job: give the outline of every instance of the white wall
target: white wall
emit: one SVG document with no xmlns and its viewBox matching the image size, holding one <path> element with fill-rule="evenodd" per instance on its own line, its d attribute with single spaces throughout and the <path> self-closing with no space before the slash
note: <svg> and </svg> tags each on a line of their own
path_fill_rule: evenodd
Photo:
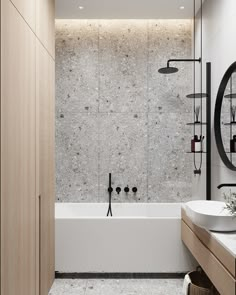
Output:
<svg viewBox="0 0 236 295">
<path fill-rule="evenodd" d="M 205 86 L 205 63 L 209 61 L 212 63 L 212 199 L 222 200 L 223 189 L 219 190 L 217 189 L 217 185 L 224 182 L 231 182 L 236 183 L 236 172 L 231 171 L 224 165 L 219 156 L 215 142 L 214 129 L 214 114 L 215 102 L 218 89 L 220 83 L 223 75 L 226 70 L 236 59 L 236 0 L 208 0 L 204 2 L 203 11 L 203 74 L 204 72 L 203 81 Z M 203 169 L 202 176 L 194 179 L 193 196 L 195 198 L 202 198 L 202 191 L 205 192 L 205 169 Z M 196 43 L 199 42 L 199 34 L 196 34 Z M 199 32 L 200 27 L 198 23 L 197 31 Z M 226 187 L 225 192 L 230 191 Z"/>
</svg>

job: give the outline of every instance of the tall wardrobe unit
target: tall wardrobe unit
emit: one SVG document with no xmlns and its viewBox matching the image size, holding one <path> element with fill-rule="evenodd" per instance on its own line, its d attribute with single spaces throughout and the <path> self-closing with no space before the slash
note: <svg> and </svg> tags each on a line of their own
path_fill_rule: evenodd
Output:
<svg viewBox="0 0 236 295">
<path fill-rule="evenodd" d="M 0 198 L 1 214 L 0 218 L 1 224 L 1 262 L 0 295 L 47 295 L 54 279 L 54 88 L 55 57 L 54 52 L 54 0 L 0 0 L 1 10 L 1 96 L 1 116 L 0 120 L 1 128 L 1 194 Z"/>
</svg>

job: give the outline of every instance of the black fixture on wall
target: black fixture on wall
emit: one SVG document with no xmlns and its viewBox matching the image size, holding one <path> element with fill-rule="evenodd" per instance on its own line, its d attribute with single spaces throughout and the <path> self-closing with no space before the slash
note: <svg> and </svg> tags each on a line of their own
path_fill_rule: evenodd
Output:
<svg viewBox="0 0 236 295">
<path fill-rule="evenodd" d="M 119 195 L 121 191 L 121 189 L 122 188 L 118 187 L 116 189 L 117 194 Z"/>
<path fill-rule="evenodd" d="M 133 193 L 137 193 L 137 187 L 133 187 L 132 190 Z"/>
<path fill-rule="evenodd" d="M 107 217 L 110 216 L 112 217 L 113 216 L 112 209 L 112 194 L 113 190 L 112 183 L 112 175 L 113 174 L 109 173 L 109 182 L 108 189 L 107 189 L 109 197 L 109 201 L 107 215 L 106 215 Z M 120 194 L 122 190 L 121 187 L 116 187 L 115 190 L 118 195 Z M 127 195 L 130 191 L 130 189 L 128 185 L 125 188 L 124 186 L 124 191 Z M 135 196 L 137 192 L 138 191 L 137 187 L 132 187 L 132 192 L 133 192 Z"/>
<path fill-rule="evenodd" d="M 225 183 L 218 185 L 217 188 L 220 189 L 223 187 L 236 187 L 236 184 L 234 183 Z"/>
<path fill-rule="evenodd" d="M 179 69 L 175 67 L 171 67 L 170 64 L 172 62 L 197 62 L 201 63 L 201 58 L 197 59 L 169 59 L 167 62 L 167 66 L 159 69 L 158 72 L 162 74 L 172 74 L 178 72 Z"/>
<path fill-rule="evenodd" d="M 207 94 L 206 107 L 206 120 L 207 124 L 206 137 L 206 185 L 206 198 L 207 200 L 211 200 L 211 64 L 209 61 L 206 65 L 206 90 Z"/>
<path fill-rule="evenodd" d="M 124 192 L 127 193 L 130 191 L 129 186 L 128 188 L 128 184 L 124 189 Z"/>
<path fill-rule="evenodd" d="M 111 199 L 113 190 L 112 185 L 111 177 L 111 173 L 109 173 L 109 185 L 108 189 L 109 197 L 109 203 L 108 207 L 107 216 L 111 215 L 110 216 L 114 215 L 112 214 Z"/>
</svg>

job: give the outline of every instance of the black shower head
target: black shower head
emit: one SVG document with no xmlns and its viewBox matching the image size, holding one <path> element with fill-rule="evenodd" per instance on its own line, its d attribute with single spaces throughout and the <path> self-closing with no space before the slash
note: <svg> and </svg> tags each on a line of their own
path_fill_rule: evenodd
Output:
<svg viewBox="0 0 236 295">
<path fill-rule="evenodd" d="M 166 66 L 168 67 L 160 68 L 158 71 L 159 73 L 164 74 L 172 74 L 178 72 L 178 68 L 174 67 Z"/>
<path fill-rule="evenodd" d="M 178 68 L 174 67 L 171 67 L 170 64 L 172 62 L 199 62 L 199 63 L 201 62 L 201 58 L 197 58 L 199 59 L 169 59 L 167 62 L 167 66 L 163 68 L 160 68 L 158 71 L 159 73 L 164 74 L 172 74 L 178 72 Z"/>
</svg>

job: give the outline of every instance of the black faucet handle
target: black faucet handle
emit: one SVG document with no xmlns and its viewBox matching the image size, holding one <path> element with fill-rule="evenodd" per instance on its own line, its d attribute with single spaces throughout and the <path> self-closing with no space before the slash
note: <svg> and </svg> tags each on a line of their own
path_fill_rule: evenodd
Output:
<svg viewBox="0 0 236 295">
<path fill-rule="evenodd" d="M 116 191 L 118 195 L 119 193 L 120 195 L 121 189 L 120 187 L 116 187 Z"/>
<path fill-rule="evenodd" d="M 108 192 L 111 193 L 113 192 L 113 188 L 112 187 L 108 187 Z"/>
<path fill-rule="evenodd" d="M 133 193 L 137 193 L 137 189 L 138 191 L 137 187 L 133 187 L 132 190 Z"/>
<path fill-rule="evenodd" d="M 130 189 L 129 190 L 128 184 L 124 189 L 125 193 L 128 193 Z"/>
</svg>

